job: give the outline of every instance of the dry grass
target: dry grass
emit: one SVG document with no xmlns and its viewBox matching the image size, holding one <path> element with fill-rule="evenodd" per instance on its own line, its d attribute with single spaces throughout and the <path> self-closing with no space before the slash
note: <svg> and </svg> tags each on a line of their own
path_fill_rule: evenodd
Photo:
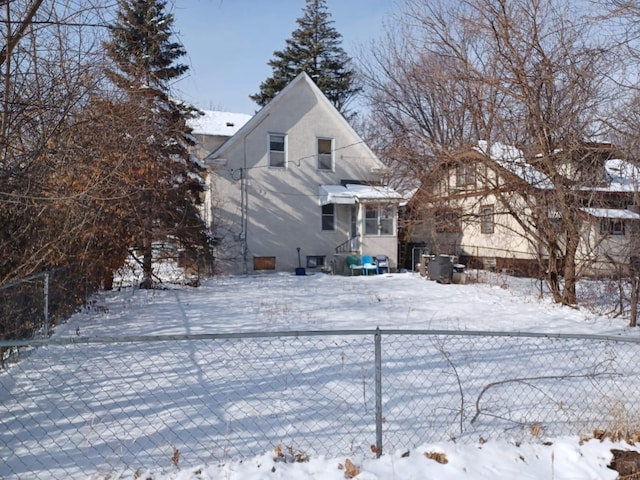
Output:
<svg viewBox="0 0 640 480">
<path fill-rule="evenodd" d="M 610 420 L 608 425 L 603 429 L 595 429 L 592 437 L 600 440 L 607 438 L 614 442 L 623 441 L 633 445 L 640 442 L 640 418 L 636 415 L 630 414 L 622 401 L 615 401 L 609 410 L 609 414 Z"/>
</svg>

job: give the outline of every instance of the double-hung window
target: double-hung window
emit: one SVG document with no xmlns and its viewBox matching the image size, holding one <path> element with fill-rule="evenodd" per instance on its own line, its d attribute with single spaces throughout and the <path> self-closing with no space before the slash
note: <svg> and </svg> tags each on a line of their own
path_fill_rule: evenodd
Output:
<svg viewBox="0 0 640 480">
<path fill-rule="evenodd" d="M 365 206 L 365 235 L 394 235 L 395 219 L 395 209 L 393 205 L 383 204 L 370 204 Z"/>
<path fill-rule="evenodd" d="M 456 186 L 458 187 L 475 186 L 476 182 L 476 166 L 474 162 L 469 163 L 459 164 L 456 168 Z"/>
<path fill-rule="evenodd" d="M 334 171 L 333 139 L 329 138 L 317 138 L 317 160 L 318 170 Z"/>
<path fill-rule="evenodd" d="M 480 219 L 481 233 L 485 234 L 489 234 L 494 233 L 494 209 L 493 205 L 489 205 L 480 207 Z"/>
<path fill-rule="evenodd" d="M 327 204 L 322 206 L 322 231 L 331 231 L 335 230 L 335 204 Z"/>
<path fill-rule="evenodd" d="M 603 218 L 601 221 L 601 233 L 605 234 L 614 235 L 625 235 L 625 224 L 624 220 L 618 219 L 613 219 Z"/>
<path fill-rule="evenodd" d="M 269 167 L 284 168 L 286 167 L 286 135 L 282 134 L 269 134 Z"/>
</svg>

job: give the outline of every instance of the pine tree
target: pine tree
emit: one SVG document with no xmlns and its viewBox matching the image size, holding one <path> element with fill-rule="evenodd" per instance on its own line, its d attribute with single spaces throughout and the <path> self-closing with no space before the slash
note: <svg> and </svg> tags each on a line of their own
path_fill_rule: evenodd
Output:
<svg viewBox="0 0 640 480">
<path fill-rule="evenodd" d="M 166 2 L 161 0 L 120 0 L 115 24 L 111 27 L 111 40 L 104 46 L 114 65 L 106 73 L 121 93 L 118 101 L 123 110 L 122 136 L 128 139 L 135 139 L 135 148 L 127 140 L 129 160 L 135 164 L 135 178 L 129 178 L 132 191 L 127 203 L 133 230 L 137 231 L 137 249 L 142 251 L 143 287 L 152 285 L 152 243 L 172 241 L 192 252 L 210 252 L 207 231 L 196 206 L 205 187 L 201 175 L 203 168 L 189 153 L 188 148 L 192 143 L 186 121 L 193 109 L 171 99 L 168 86 L 187 71 L 188 67 L 178 61 L 187 53 L 181 44 L 171 40 L 174 17 L 166 12 Z"/>
<path fill-rule="evenodd" d="M 325 0 L 306 0 L 306 6 L 303 10 L 303 16 L 297 20 L 298 27 L 286 41 L 285 50 L 274 52 L 274 58 L 267 63 L 272 69 L 273 75 L 260 84 L 260 92 L 249 97 L 262 107 L 273 99 L 287 84 L 303 71 L 309 75 L 332 103 L 343 115 L 347 115 L 348 102 L 362 89 L 355 85 L 355 73 L 350 67 L 351 60 L 341 46 L 342 36 L 333 27 Z"/>
</svg>

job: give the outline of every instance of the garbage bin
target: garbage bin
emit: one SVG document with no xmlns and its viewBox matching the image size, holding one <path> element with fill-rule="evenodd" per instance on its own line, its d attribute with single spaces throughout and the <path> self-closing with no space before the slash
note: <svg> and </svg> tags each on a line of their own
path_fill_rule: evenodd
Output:
<svg viewBox="0 0 640 480">
<path fill-rule="evenodd" d="M 452 283 L 457 284 L 465 284 L 466 280 L 466 274 L 465 270 L 466 266 L 463 264 L 456 263 L 458 264 L 453 264 Z"/>
<path fill-rule="evenodd" d="M 439 283 L 444 283 L 446 284 L 451 283 L 453 270 L 453 265 L 451 261 L 451 257 L 447 255 L 440 255 L 435 257 L 431 257 L 427 266 L 427 273 L 430 279 L 434 280 Z"/>
<path fill-rule="evenodd" d="M 389 273 L 389 259 L 387 256 L 383 255 L 376 255 L 374 258 L 378 267 L 378 273 L 380 274 L 385 273 Z"/>
</svg>

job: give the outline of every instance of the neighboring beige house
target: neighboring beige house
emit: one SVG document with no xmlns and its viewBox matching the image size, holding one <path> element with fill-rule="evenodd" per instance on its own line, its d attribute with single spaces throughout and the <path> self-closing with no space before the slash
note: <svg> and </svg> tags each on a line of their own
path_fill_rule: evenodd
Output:
<svg viewBox="0 0 640 480">
<path fill-rule="evenodd" d="M 293 271 L 302 266 L 309 272 L 326 271 L 342 272 L 347 254 L 388 256 L 393 269 L 397 264 L 397 206 L 401 199 L 399 194 L 382 184 L 386 168 L 307 75 L 303 73 L 297 77 L 267 105 L 258 112 L 228 140 L 204 159 L 209 171 L 208 181 L 213 195 L 210 207 L 211 229 L 217 241 L 217 270 L 222 273 L 250 273 L 260 271 Z"/>
<path fill-rule="evenodd" d="M 410 207 L 421 219 L 412 226 L 409 242 L 423 241 L 430 253 L 457 255 L 462 262 L 474 267 L 502 270 L 506 269 L 525 274 L 537 274 L 547 255 L 545 249 L 537 239 L 535 220 L 531 209 L 541 204 L 554 187 L 549 177 L 542 172 L 535 159 L 527 159 L 519 149 L 500 144 L 492 144 L 490 153 L 486 142 L 479 142 L 478 147 L 441 163 L 432 171 L 410 203 Z M 589 276 L 619 274 L 640 251 L 638 231 L 640 223 L 637 198 L 640 170 L 629 162 L 615 158 L 613 149 L 604 146 L 595 153 L 576 162 L 569 162 L 560 169 L 567 178 L 575 179 L 575 195 L 578 202 L 581 239 L 576 259 L 579 274 Z M 550 219 L 560 214 L 550 209 L 547 213 Z"/>
</svg>

